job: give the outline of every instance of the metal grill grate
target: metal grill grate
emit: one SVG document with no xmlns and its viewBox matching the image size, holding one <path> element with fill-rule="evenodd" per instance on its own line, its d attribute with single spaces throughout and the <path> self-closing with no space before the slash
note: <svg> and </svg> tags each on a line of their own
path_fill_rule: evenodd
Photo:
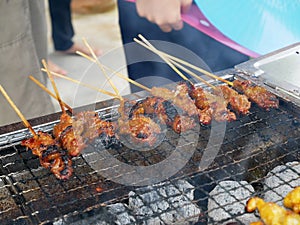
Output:
<svg viewBox="0 0 300 225">
<path fill-rule="evenodd" d="M 105 224 L 113 224 L 117 221 L 121 224 L 148 224 L 168 224 L 172 222 L 178 224 L 244 224 L 256 220 L 254 214 L 248 214 L 244 212 L 244 204 L 250 196 L 259 196 L 280 202 L 284 194 L 281 187 L 284 186 L 285 191 L 299 185 L 300 166 L 298 165 L 300 141 L 300 124 L 299 111 L 293 104 L 282 101 L 279 108 L 268 112 L 253 105 L 250 114 L 246 116 L 238 116 L 237 120 L 226 124 L 226 130 L 221 147 L 212 164 L 203 170 L 199 170 L 199 163 L 206 151 L 213 151 L 217 146 L 212 145 L 207 149 L 208 140 L 212 131 L 211 126 L 201 126 L 196 140 L 191 143 L 191 137 L 196 134 L 192 131 L 187 132 L 180 144 L 181 151 L 188 151 L 191 147 L 196 149 L 188 163 L 175 175 L 158 184 L 139 188 L 116 183 L 101 175 L 102 171 L 96 166 L 106 160 L 97 140 L 81 156 L 74 159 L 74 174 L 68 181 L 59 181 L 47 170 L 41 167 L 37 158 L 17 143 L 21 138 L 20 133 L 7 134 L 1 137 L 0 166 L 0 216 L 1 224 L 91 224 L 101 221 Z M 178 145 L 178 135 L 168 129 L 163 141 L 156 149 L 147 151 L 139 151 L 124 147 L 116 149 L 109 149 L 108 152 L 120 161 L 135 166 L 146 166 L 156 164 L 167 158 Z M 116 168 L 116 176 L 130 176 L 130 174 L 124 174 Z M 281 176 L 284 172 L 288 173 L 288 177 Z M 222 134 L 214 133 L 216 137 Z M 242 192 L 242 197 L 236 194 Z"/>
</svg>

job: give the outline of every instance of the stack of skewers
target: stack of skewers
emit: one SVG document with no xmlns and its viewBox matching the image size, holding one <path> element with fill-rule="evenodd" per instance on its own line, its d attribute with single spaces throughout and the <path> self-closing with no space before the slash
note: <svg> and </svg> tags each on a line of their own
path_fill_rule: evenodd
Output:
<svg viewBox="0 0 300 225">
<path fill-rule="evenodd" d="M 162 132 L 160 124 L 170 127 L 175 133 L 181 133 L 191 129 L 199 123 L 203 125 L 209 125 L 212 120 L 223 122 L 236 120 L 236 114 L 247 115 L 252 102 L 267 110 L 278 107 L 279 102 L 276 96 L 261 87 L 255 85 L 249 81 L 236 80 L 229 82 L 180 59 L 157 50 L 154 46 L 143 37 L 139 36 L 142 41 L 135 39 L 137 43 L 159 55 L 164 61 L 182 77 L 184 81 L 179 83 L 173 90 L 165 87 L 158 87 L 148 88 L 118 73 L 120 77 L 148 91 L 152 95 L 138 102 L 127 101 L 123 98 L 107 76 L 108 80 L 115 91 L 115 94 L 104 90 L 99 89 L 67 77 L 49 71 L 45 62 L 43 60 L 44 69 L 50 78 L 55 94 L 53 94 L 32 77 L 29 77 L 40 86 L 59 102 L 62 112 L 59 123 L 54 126 L 52 134 L 46 133 L 41 131 L 35 132 L 28 122 L 6 94 L 5 90 L 1 87 L 1 91 L 21 118 L 24 124 L 31 132 L 34 137 L 24 140 L 20 143 L 30 149 L 40 160 L 41 165 L 49 170 L 59 179 L 68 179 L 72 174 L 72 158 L 77 156 L 91 143 L 97 138 L 102 139 L 106 149 L 112 146 L 121 145 L 121 136 L 129 136 L 135 143 L 146 143 L 150 146 L 154 146 L 158 135 Z M 97 113 L 92 111 L 84 111 L 72 116 L 72 108 L 63 102 L 60 97 L 53 79 L 53 75 L 66 79 L 97 90 L 109 95 L 119 100 L 120 104 L 118 111 L 120 116 L 117 121 L 108 121 L 100 119 Z M 183 66 L 186 66 L 226 83 L 226 85 L 214 86 Z M 90 50 L 92 57 L 79 52 L 78 53 L 99 66 L 101 70 L 110 69 L 101 64 L 86 41 L 84 42 Z M 180 70 L 184 71 L 195 77 L 208 86 L 211 91 L 198 87 L 189 80 Z M 65 109 L 67 108 L 71 115 Z"/>
</svg>

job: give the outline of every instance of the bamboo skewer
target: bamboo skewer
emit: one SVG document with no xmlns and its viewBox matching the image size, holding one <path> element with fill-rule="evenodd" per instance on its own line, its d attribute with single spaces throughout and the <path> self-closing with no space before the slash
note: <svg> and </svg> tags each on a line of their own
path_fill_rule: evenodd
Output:
<svg viewBox="0 0 300 225">
<path fill-rule="evenodd" d="M 45 60 L 42 60 L 42 63 L 50 80 L 52 85 L 58 101 L 61 108 L 63 115 L 66 112 L 63 104 L 61 99 L 57 88 L 52 75 L 48 69 L 47 64 Z"/>
<path fill-rule="evenodd" d="M 152 50 L 152 52 L 153 52 L 160 56 L 181 78 L 182 76 L 182 79 L 189 81 L 187 77 L 178 70 L 168 59 L 169 58 L 167 58 L 162 54 L 148 41 L 141 35 L 137 35 L 145 42 L 145 44 L 150 47 L 148 49 Z M 134 40 L 140 44 L 141 44 L 139 40 L 135 39 Z"/>
<path fill-rule="evenodd" d="M 118 72 L 117 72 L 110 68 L 104 65 L 103 65 L 105 69 L 112 71 L 112 72 L 122 79 L 123 79 L 129 82 L 130 83 L 131 83 L 142 89 L 147 90 L 145 91 L 151 92 L 151 89 L 150 88 L 143 85 L 133 80 Z"/>
<path fill-rule="evenodd" d="M 190 68 L 195 70 L 208 76 L 215 79 L 227 84 L 230 86 L 233 86 L 233 83 L 216 75 L 205 70 L 192 64 L 185 61 L 176 57 L 169 55 L 165 53 L 163 54 L 165 54 L 171 59 L 177 62 L 182 64 L 183 65 L 190 67 Z"/>
<path fill-rule="evenodd" d="M 105 71 L 105 69 L 109 69 L 110 70 L 118 76 L 123 79 L 149 92 L 151 92 L 151 89 L 129 78 L 125 76 L 102 64 L 100 62 L 94 53 L 92 49 L 85 39 L 83 39 L 84 42 L 87 47 L 91 53 L 93 57 L 93 58 L 79 51 L 76 52 L 76 53 L 89 60 L 97 64 L 101 69 L 105 75 L 110 84 L 115 91 L 120 101 L 123 101 L 123 98 L 119 93 L 116 87 L 112 82 Z"/>
<path fill-rule="evenodd" d="M 208 86 L 214 89 L 215 89 L 215 86 L 214 86 L 205 80 L 201 77 L 196 74 L 188 69 L 184 67 L 178 63 L 171 59 L 168 59 L 169 63 L 168 63 L 169 65 L 172 64 L 177 67 L 186 72 L 190 75 L 196 78 L 207 85 Z M 143 37 L 144 42 L 147 41 L 148 45 L 136 39 L 134 39 L 134 41 L 151 51 L 158 54 L 159 51 L 159 55 L 161 58 L 163 54 L 164 53 L 156 49 L 155 48 L 153 45 L 144 38 Z M 189 81 L 187 77 L 185 77 L 182 73 L 178 73 L 177 71 L 178 71 L 176 68 L 175 72 L 176 72 L 183 78 L 185 79 L 183 80 L 187 80 Z M 165 56 L 164 58 L 161 59 L 165 59 Z M 192 83 L 191 80 L 190 83 Z"/>
<path fill-rule="evenodd" d="M 30 74 L 29 78 L 41 88 L 46 92 L 52 97 L 57 100 L 58 100 L 56 95 L 52 92 L 40 82 L 32 76 Z M 73 113 L 73 109 L 67 104 L 64 102 L 62 102 L 65 107 L 72 113 Z"/>
<path fill-rule="evenodd" d="M 210 83 L 208 82 L 204 79 L 199 76 L 185 67 L 172 60 L 170 61 L 176 66 L 182 70 L 186 72 L 190 75 L 194 77 L 202 82 L 213 89 L 217 88 L 216 87 Z"/>
<path fill-rule="evenodd" d="M 207 81 L 196 74 L 188 69 L 182 66 L 182 65 L 171 59 L 168 59 L 169 62 L 175 66 L 186 72 L 190 75 L 196 78 L 207 85 L 208 86 L 214 89 L 215 89 L 215 86 L 214 86 L 208 82 Z M 163 55 L 167 55 L 157 49 L 148 41 L 141 35 L 138 36 L 146 43 L 144 43 L 136 39 L 134 39 L 137 43 L 141 45 L 151 51 L 158 54 L 163 59 L 168 58 L 166 57 L 162 57 Z M 184 76 L 184 79 L 187 80 L 189 79 L 183 75 L 182 77 L 181 73 L 179 74 L 182 78 Z M 174 71 L 177 72 L 177 70 Z"/>
<path fill-rule="evenodd" d="M 115 94 L 110 92 L 102 89 L 99 89 L 99 88 L 85 83 L 69 77 L 64 75 L 58 74 L 60 73 L 51 72 L 49 72 L 53 75 L 57 77 L 59 77 L 63 79 L 68 80 L 74 83 L 78 84 L 82 86 L 84 86 L 90 89 L 95 90 L 102 93 L 115 98 L 120 98 Z M 45 71 L 45 69 L 42 69 L 42 71 Z"/>
<path fill-rule="evenodd" d="M 198 79 L 202 82 L 206 84 L 208 86 L 214 89 L 215 89 L 215 86 L 214 86 L 196 74 L 188 69 L 182 66 L 182 65 L 171 59 L 168 60 L 175 66 L 186 72 L 190 75 L 193 76 Z M 144 43 L 141 42 L 140 41 L 136 39 L 135 41 L 139 44 L 143 46 L 153 52 L 156 52 L 162 54 L 164 53 L 162 52 L 157 49 L 148 41 L 141 35 L 139 35 L 145 43 Z M 187 80 L 189 79 L 185 77 L 185 80 Z M 149 45 L 145 45 L 146 42 L 146 44 L 148 44 Z M 180 74 L 179 75 L 182 77 Z M 154 50 L 155 48 L 155 51 Z"/>
<path fill-rule="evenodd" d="M 99 63 L 103 69 L 106 69 L 111 71 L 118 76 L 123 79 L 147 91 L 151 92 L 151 89 L 131 79 L 125 76 L 118 72 L 117 72 L 110 68 L 104 65 L 102 65 L 99 61 Z M 76 53 L 84 57 L 93 62 L 95 62 L 95 60 L 87 55 L 81 52 L 77 51 Z M 123 98 L 120 96 L 119 96 L 119 97 Z"/>
<path fill-rule="evenodd" d="M 26 119 L 24 116 L 17 107 L 8 95 L 2 86 L 1 84 L 0 87 L 0 91 L 1 91 L 3 95 L 14 110 L 21 119 L 26 128 L 28 128 L 34 137 L 37 137 L 37 134 L 36 133 L 30 124 Z"/>
<path fill-rule="evenodd" d="M 185 61 L 181 59 L 171 55 L 158 50 L 157 51 L 161 52 L 159 53 L 165 57 L 166 57 L 174 62 L 174 61 L 183 65 L 190 67 L 190 68 L 202 73 L 210 77 L 218 80 L 227 84 L 231 86 L 233 86 L 233 83 L 227 80 L 215 75 L 214 74 L 207 71 L 203 69 Z M 196 76 L 195 75 L 196 79 L 198 77 L 199 80 L 201 80 L 203 79 L 199 76 L 195 74 Z M 151 50 L 147 45 L 143 44 L 143 46 L 150 50 Z M 142 37 L 142 35 L 139 35 L 139 37 Z M 137 39 L 135 38 L 134 40 L 136 41 Z"/>
<path fill-rule="evenodd" d="M 76 51 L 77 54 L 95 63 L 97 63 L 97 64 L 101 69 L 104 73 L 111 86 L 114 90 L 116 94 L 108 94 L 108 95 L 112 95 L 116 96 L 114 97 L 120 100 L 123 100 L 123 98 L 119 93 L 119 92 L 116 87 L 111 81 L 106 72 L 103 71 L 105 71 L 102 64 L 98 61 L 98 62 L 94 59 L 83 53 L 79 51 Z M 102 66 L 99 66 L 100 65 Z"/>
<path fill-rule="evenodd" d="M 93 50 L 86 40 L 87 39 L 83 38 L 83 41 L 86 46 L 89 50 L 94 59 L 93 61 L 91 59 L 91 57 L 86 57 L 87 59 L 92 61 L 92 62 L 96 63 L 100 69 L 101 69 L 109 83 L 110 83 L 111 86 L 114 90 L 117 96 L 121 97 L 119 92 L 115 85 L 114 85 L 109 77 L 106 72 L 102 65 L 98 59 L 98 58 Z M 85 56 L 87 55 L 82 53 L 81 56 Z"/>
</svg>

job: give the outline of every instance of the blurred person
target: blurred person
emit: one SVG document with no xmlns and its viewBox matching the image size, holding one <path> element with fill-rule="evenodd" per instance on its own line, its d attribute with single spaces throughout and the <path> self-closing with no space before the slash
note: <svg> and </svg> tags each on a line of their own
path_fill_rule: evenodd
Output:
<svg viewBox="0 0 300 225">
<path fill-rule="evenodd" d="M 47 80 L 47 76 L 41 72 L 41 59 L 47 59 L 47 36 L 44 1 L 18 0 L 8 0 L 6 1 L 0 1 L 0 27 L 1 31 L 0 42 L 0 83 L 17 106 L 27 119 L 38 117 L 54 112 L 54 108 L 51 100 L 48 94 L 40 89 L 37 85 L 30 80 L 27 76 L 31 75 L 46 85 Z M 0 97 L 0 125 L 5 125 L 20 121 L 20 119 L 1 94 Z"/>
<path fill-rule="evenodd" d="M 181 18 L 181 13 L 188 11 L 189 7 L 193 4 L 192 0 L 136 0 L 136 4 L 131 3 L 123 0 L 118 0 L 119 21 L 122 39 L 124 45 L 133 42 L 133 38 L 137 37 L 138 34 L 141 34 L 149 40 L 167 41 L 181 46 L 188 49 L 197 55 L 210 68 L 211 72 L 215 72 L 234 67 L 236 65 L 245 61 L 250 60 L 248 56 L 233 49 L 219 42 L 187 24 L 184 24 Z M 170 81 L 178 82 L 181 79 L 166 63 L 148 62 L 131 63 L 137 56 L 137 54 L 145 54 L 144 50 L 129 51 L 125 49 L 125 54 L 127 62 L 128 76 L 134 80 L 138 80 L 142 83 L 143 77 L 152 76 L 163 77 Z M 131 84 L 131 92 L 139 91 L 140 89 Z M 158 82 L 158 83 L 152 82 L 152 86 L 165 84 Z M 149 86 L 148 79 L 144 85 Z"/>
<path fill-rule="evenodd" d="M 78 50 L 88 55 L 90 55 L 89 51 L 86 47 L 73 42 L 73 38 L 75 34 L 72 22 L 71 0 L 49 0 L 49 6 L 51 22 L 52 34 L 52 38 L 55 50 L 67 54 L 75 54 Z M 94 48 L 93 50 L 97 56 L 100 56 L 102 52 L 101 49 Z"/>
</svg>

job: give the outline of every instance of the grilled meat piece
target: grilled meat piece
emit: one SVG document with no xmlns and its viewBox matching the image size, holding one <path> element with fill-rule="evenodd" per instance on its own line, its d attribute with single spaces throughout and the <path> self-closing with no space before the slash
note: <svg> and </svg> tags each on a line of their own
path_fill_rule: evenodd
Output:
<svg viewBox="0 0 300 225">
<path fill-rule="evenodd" d="M 246 207 L 246 211 L 248 212 L 252 212 L 258 209 L 261 219 L 264 222 L 254 222 L 249 225 L 253 225 L 263 224 L 268 225 L 272 225 L 276 224 L 281 225 L 299 225 L 300 223 L 300 215 L 288 210 L 286 210 L 278 205 L 274 203 L 268 202 L 266 202 L 262 199 L 257 197 L 253 197 L 248 200 Z"/>
<path fill-rule="evenodd" d="M 173 105 L 171 101 L 166 100 L 160 97 L 151 96 L 146 98 L 135 105 L 132 109 L 130 115 L 130 119 L 134 116 L 141 115 L 141 114 L 151 118 L 156 117 L 160 123 L 165 124 L 173 129 L 177 133 L 183 132 L 194 127 L 195 127 L 195 121 L 191 116 L 182 115 L 184 112 L 181 111 L 182 108 L 177 108 Z"/>
<path fill-rule="evenodd" d="M 228 103 L 224 98 L 204 90 L 200 87 L 198 87 L 192 86 L 192 87 L 189 92 L 189 93 L 191 97 L 194 101 L 199 110 L 199 119 L 201 123 L 201 120 L 203 124 L 207 124 L 210 123 L 211 119 L 213 119 L 219 122 L 230 121 L 236 120 L 236 118 L 235 114 L 228 109 L 227 108 Z"/>
<path fill-rule="evenodd" d="M 192 118 L 188 116 L 180 115 L 176 115 L 174 119 L 172 125 L 172 129 L 177 133 L 186 132 L 186 131 L 191 129 L 195 127 L 195 120 Z"/>
<path fill-rule="evenodd" d="M 107 139 L 111 138 L 115 138 L 115 125 L 113 122 L 101 120 L 95 112 L 88 111 L 78 113 L 74 118 L 65 113 L 61 115 L 60 122 L 54 126 L 53 134 L 60 142 L 63 149 L 67 149 L 70 156 L 75 157 L 79 155 L 83 149 L 87 147 L 87 144 L 91 143 L 95 138 L 101 136 Z"/>
<path fill-rule="evenodd" d="M 251 101 L 255 102 L 258 106 L 267 110 L 270 110 L 270 108 L 278 108 L 279 104 L 279 101 L 276 96 L 268 91 L 264 88 L 256 85 L 252 83 L 252 82 L 248 80 L 242 81 L 238 80 L 234 80 L 233 84 L 234 88 L 240 92 L 244 93 L 250 100 Z"/>
<path fill-rule="evenodd" d="M 55 139 L 53 139 L 52 135 L 49 134 L 45 132 L 39 131 L 37 133 L 37 136 L 32 137 L 28 139 L 22 140 L 21 143 L 22 146 L 25 146 L 31 150 L 33 154 L 39 157 L 41 157 L 44 151 L 51 147 L 59 145 Z"/>
<path fill-rule="evenodd" d="M 52 146 L 52 147 L 43 152 L 42 156 L 40 158 L 40 162 L 43 167 L 48 168 L 49 168 L 52 173 L 59 179 L 69 179 L 72 174 L 73 170 L 72 165 L 72 161 L 65 150 L 55 147 L 57 146 Z"/>
<path fill-rule="evenodd" d="M 30 149 L 31 149 L 33 154 L 39 157 L 40 163 L 42 166 L 48 169 L 59 179 L 68 179 L 71 175 L 73 171 L 72 166 L 72 161 L 67 154 L 65 150 L 61 149 L 60 144 L 49 134 L 38 130 L 37 136 L 21 141 L 21 145 L 25 146 Z"/>
<path fill-rule="evenodd" d="M 236 91 L 228 86 L 224 85 L 220 85 L 219 87 L 218 85 L 214 91 L 215 94 L 224 98 L 230 105 L 233 110 L 238 113 L 244 115 L 249 113 L 249 110 L 251 106 L 251 103 L 245 95 L 240 94 Z"/>
<path fill-rule="evenodd" d="M 163 98 L 165 100 L 169 101 L 188 115 L 191 116 L 197 116 L 198 114 L 197 108 L 195 107 L 194 102 L 190 97 L 188 94 L 188 91 L 185 83 L 180 83 L 180 84 L 176 86 L 176 90 L 170 90 L 166 88 L 157 87 L 153 87 L 151 90 L 151 94 L 154 96 Z"/>
<path fill-rule="evenodd" d="M 123 135 L 129 135 L 132 139 L 132 140 L 137 142 L 148 143 L 149 146 L 153 146 L 156 142 L 157 138 L 161 132 L 160 126 L 156 123 L 149 117 L 144 116 L 140 114 L 141 115 L 137 115 L 132 118 L 128 120 L 127 119 L 123 120 L 123 118 L 119 118 L 118 123 L 118 134 Z"/>
<path fill-rule="evenodd" d="M 59 141 L 62 147 L 62 148 L 67 150 L 69 155 L 73 157 L 74 157 L 78 156 L 83 149 L 87 146 L 86 141 L 81 134 L 84 130 L 84 128 L 79 129 L 79 128 L 78 124 L 74 130 L 73 124 L 73 120 L 71 116 L 66 113 L 63 113 L 60 118 L 60 122 L 54 126 L 53 130 L 53 134 L 55 138 Z"/>
</svg>

